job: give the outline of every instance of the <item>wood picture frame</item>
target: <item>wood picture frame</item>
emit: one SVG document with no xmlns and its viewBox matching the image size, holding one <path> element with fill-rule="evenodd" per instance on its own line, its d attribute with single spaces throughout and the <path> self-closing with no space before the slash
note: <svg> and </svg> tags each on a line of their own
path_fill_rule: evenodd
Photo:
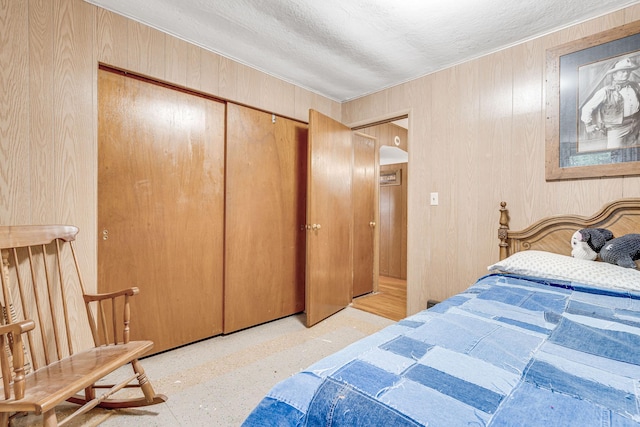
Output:
<svg viewBox="0 0 640 427">
<path fill-rule="evenodd" d="M 401 185 L 402 179 L 401 169 L 397 169 L 393 170 L 380 171 L 380 186 L 388 186 Z"/>
<path fill-rule="evenodd" d="M 621 69 L 623 61 L 629 60 L 636 66 L 640 66 L 640 21 L 624 25 L 549 49 L 546 53 L 546 119 L 545 176 L 547 181 L 635 175 L 640 175 L 640 112 L 635 116 L 633 130 L 625 135 L 623 143 L 614 141 L 614 135 L 622 133 L 614 125 L 610 127 L 604 126 L 604 121 L 600 121 L 600 127 L 593 119 L 588 126 L 581 119 L 592 108 L 582 109 L 605 86 L 611 87 L 612 75 Z M 640 68 L 629 71 L 629 80 L 636 82 L 640 88 Z"/>
</svg>

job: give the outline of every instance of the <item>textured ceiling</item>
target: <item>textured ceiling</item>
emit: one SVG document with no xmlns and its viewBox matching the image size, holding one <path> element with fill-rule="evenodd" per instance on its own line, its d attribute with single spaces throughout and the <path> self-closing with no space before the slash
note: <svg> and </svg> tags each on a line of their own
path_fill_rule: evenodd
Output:
<svg viewBox="0 0 640 427">
<path fill-rule="evenodd" d="M 272 75 L 337 101 L 354 99 L 501 49 L 552 31 L 635 4 L 640 0 L 456 0 L 444 1 L 422 0 L 85 0 Z"/>
</svg>

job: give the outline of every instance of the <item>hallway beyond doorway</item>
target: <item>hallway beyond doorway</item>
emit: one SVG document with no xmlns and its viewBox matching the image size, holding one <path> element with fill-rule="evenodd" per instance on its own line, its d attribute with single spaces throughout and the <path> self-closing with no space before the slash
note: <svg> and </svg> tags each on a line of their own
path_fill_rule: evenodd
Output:
<svg viewBox="0 0 640 427">
<path fill-rule="evenodd" d="M 376 314 L 393 320 L 398 321 L 406 317 L 406 297 L 407 293 L 406 284 L 406 280 L 389 277 L 379 276 L 379 291 L 356 298 L 352 301 L 352 307 L 368 312 Z"/>
</svg>

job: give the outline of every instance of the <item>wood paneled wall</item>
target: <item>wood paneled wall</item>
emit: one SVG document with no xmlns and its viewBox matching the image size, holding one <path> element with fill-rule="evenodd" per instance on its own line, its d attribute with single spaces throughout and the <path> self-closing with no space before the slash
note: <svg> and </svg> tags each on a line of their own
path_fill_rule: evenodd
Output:
<svg viewBox="0 0 640 427">
<path fill-rule="evenodd" d="M 563 213 L 592 214 L 611 199 L 640 196 L 640 177 L 608 178 L 550 182 L 545 182 L 545 49 L 640 19 L 640 6 L 633 6 L 385 90 L 344 104 L 341 118 L 345 124 L 361 124 L 409 112 L 408 279 L 408 314 L 424 309 L 428 299 L 441 300 L 465 289 L 481 275 L 487 273 L 486 267 L 498 259 L 497 232 L 499 201 L 507 201 L 512 220 L 512 229 L 519 229 L 547 215 Z M 429 192 L 439 192 L 439 206 L 429 206 Z"/>
<path fill-rule="evenodd" d="M 425 307 L 427 299 L 442 299 L 466 288 L 498 257 L 496 230 L 498 202 L 507 200 L 514 230 L 551 213 L 591 214 L 611 199 L 640 195 L 640 177 L 577 180 L 547 183 L 544 179 L 545 49 L 640 19 L 640 6 L 633 6 L 344 104 L 340 104 L 80 0 L 0 0 L 0 221 L 4 224 L 60 222 L 78 224 L 83 266 L 89 289 L 95 289 L 96 266 L 97 212 L 97 67 L 99 62 L 306 122 L 310 107 L 347 124 L 362 124 L 409 113 L 410 158 L 408 207 L 408 314 Z M 429 192 L 439 191 L 440 206 L 429 206 Z"/>
<path fill-rule="evenodd" d="M 302 121 L 308 121 L 308 110 L 312 108 L 340 120 L 341 108 L 339 103 L 265 74 L 126 18 L 79 0 L 0 0 L 0 224 L 69 223 L 80 226 L 79 245 L 85 277 L 89 290 L 96 290 L 97 262 L 97 71 L 99 62 L 118 68 Z"/>
</svg>

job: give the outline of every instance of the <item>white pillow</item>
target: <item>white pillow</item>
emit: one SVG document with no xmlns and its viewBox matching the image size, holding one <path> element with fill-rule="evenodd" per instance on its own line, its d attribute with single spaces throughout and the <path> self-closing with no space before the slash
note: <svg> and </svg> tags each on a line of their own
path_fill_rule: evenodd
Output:
<svg viewBox="0 0 640 427">
<path fill-rule="evenodd" d="M 640 291 L 640 270 L 625 268 L 604 262 L 585 260 L 543 251 L 528 250 L 516 253 L 501 261 L 488 267 L 488 270 L 543 278 L 556 279 L 593 286 L 632 291 Z"/>
</svg>

